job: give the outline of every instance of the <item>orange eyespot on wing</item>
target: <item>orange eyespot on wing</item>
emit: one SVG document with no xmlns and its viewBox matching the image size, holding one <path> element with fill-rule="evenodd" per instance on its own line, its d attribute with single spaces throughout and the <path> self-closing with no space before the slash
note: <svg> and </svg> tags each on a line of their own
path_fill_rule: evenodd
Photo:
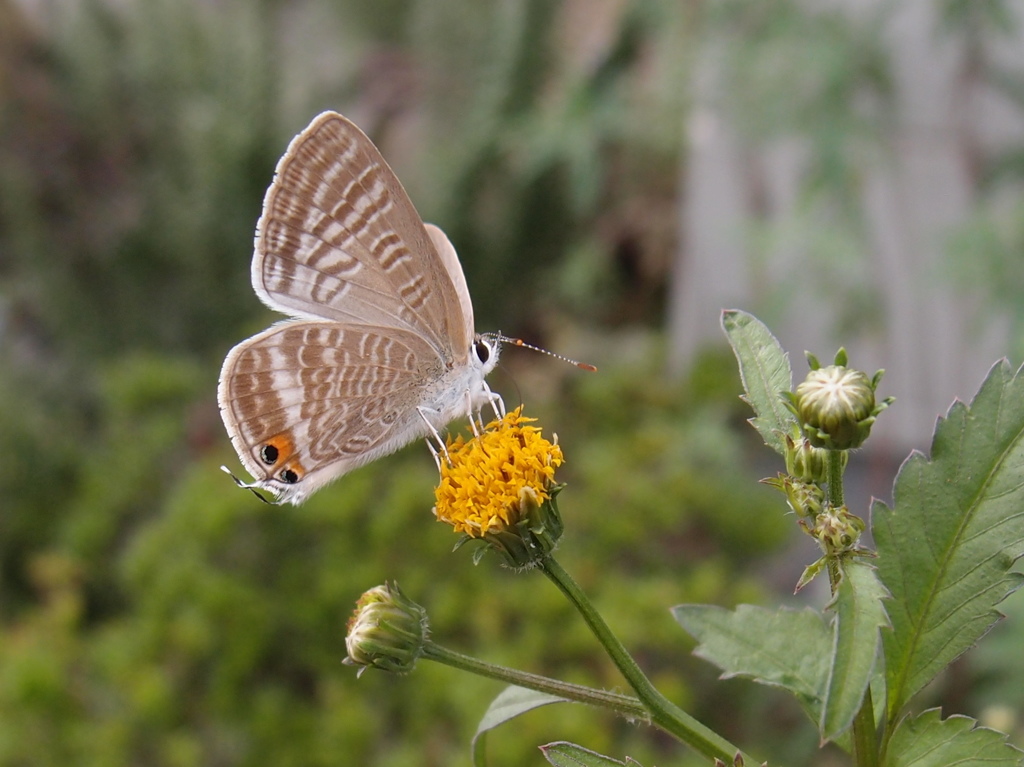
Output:
<svg viewBox="0 0 1024 767">
<path fill-rule="evenodd" d="M 267 467 L 268 476 L 271 476 L 287 484 L 296 484 L 307 472 L 296 454 L 294 441 L 288 433 L 282 432 L 264 441 L 256 450 L 256 458 L 263 465 Z"/>
<path fill-rule="evenodd" d="M 305 473 L 300 463 L 296 460 L 288 466 L 284 468 L 277 474 L 277 478 L 281 481 L 287 484 L 294 484 L 300 481 Z"/>
</svg>

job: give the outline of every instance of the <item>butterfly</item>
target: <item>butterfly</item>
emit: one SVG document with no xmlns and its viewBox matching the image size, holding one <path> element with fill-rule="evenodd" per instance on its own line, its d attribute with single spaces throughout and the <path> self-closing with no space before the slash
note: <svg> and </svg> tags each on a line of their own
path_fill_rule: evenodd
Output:
<svg viewBox="0 0 1024 767">
<path fill-rule="evenodd" d="M 219 380 L 218 401 L 223 421 L 240 461 L 255 481 L 239 485 L 272 494 L 277 502 L 298 504 L 330 482 L 421 437 L 435 436 L 454 419 L 475 413 L 490 402 L 498 411 L 501 399 L 484 382 L 497 363 L 502 335 L 474 333 L 472 302 L 455 249 L 440 228 L 423 222 L 396 176 L 372 142 L 356 125 L 336 112 L 324 112 L 293 139 L 277 166 L 257 227 L 251 273 L 255 293 L 267 306 L 289 317 L 237 345 L 226 356 Z"/>
</svg>

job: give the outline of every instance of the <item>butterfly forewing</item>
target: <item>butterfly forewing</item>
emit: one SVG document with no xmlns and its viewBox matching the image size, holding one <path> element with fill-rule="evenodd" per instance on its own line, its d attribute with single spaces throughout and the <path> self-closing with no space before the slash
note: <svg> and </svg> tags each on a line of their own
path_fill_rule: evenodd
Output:
<svg viewBox="0 0 1024 767">
<path fill-rule="evenodd" d="M 279 164 L 275 180 L 267 194 L 256 243 L 252 277 L 257 293 L 274 309 L 301 316 L 404 329 L 421 335 L 445 356 L 465 354 L 472 339 L 471 318 L 463 316 L 462 306 L 444 263 L 401 184 L 372 143 L 355 125 L 339 115 L 328 113 L 320 116 L 294 140 Z"/>
</svg>

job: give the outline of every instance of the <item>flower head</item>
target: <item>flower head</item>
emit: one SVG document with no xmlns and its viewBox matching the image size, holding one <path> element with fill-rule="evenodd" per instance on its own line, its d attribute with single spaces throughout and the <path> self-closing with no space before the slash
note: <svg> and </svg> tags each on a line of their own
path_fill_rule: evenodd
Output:
<svg viewBox="0 0 1024 767">
<path fill-rule="evenodd" d="M 845 505 L 838 507 L 829 507 L 815 518 L 813 527 L 807 528 L 807 532 L 818 541 L 823 551 L 827 554 L 835 554 L 852 550 L 857 544 L 866 526 L 863 520 L 850 512 Z"/>
<path fill-rule="evenodd" d="M 802 519 L 809 518 L 813 519 L 821 512 L 825 504 L 825 493 L 818 484 L 801 480 L 789 475 L 779 473 L 777 477 L 761 480 L 765 484 L 776 488 L 786 496 L 787 502 L 793 512 Z"/>
<path fill-rule="evenodd" d="M 563 531 L 553 498 L 560 488 L 554 484 L 555 469 L 563 463 L 563 455 L 557 444 L 544 438 L 539 428 L 529 425 L 536 419 L 524 418 L 519 408 L 490 424 L 479 434 L 467 441 L 460 436 L 447 445 L 447 459 L 441 462 L 439 483 L 435 492 L 434 516 L 470 538 L 484 539 L 502 554 L 511 565 L 519 567 L 534 563 L 537 557 L 549 552 Z"/>
<path fill-rule="evenodd" d="M 814 447 L 810 441 L 804 437 L 796 439 L 787 434 L 784 438 L 786 448 L 784 454 L 787 474 L 796 479 L 811 483 L 820 483 L 826 481 L 827 451 L 819 447 Z M 847 454 L 843 452 L 843 461 L 845 466 Z"/>
<path fill-rule="evenodd" d="M 888 398 L 876 403 L 875 392 L 884 371 L 880 370 L 871 378 L 861 371 L 847 367 L 846 351 L 840 348 L 833 365 L 821 367 L 814 355 L 807 354 L 812 368 L 806 378 L 793 392 L 786 395 L 789 406 L 798 417 L 804 434 L 812 447 L 830 450 L 847 450 L 859 447 L 867 437 L 877 417 L 893 400 Z"/>
<path fill-rule="evenodd" d="M 372 588 L 363 594 L 357 602 L 355 612 L 349 621 L 346 639 L 347 655 L 344 663 L 360 666 L 360 674 L 367 666 L 398 673 L 411 671 L 423 649 L 429 633 L 426 611 L 419 605 L 405 597 L 395 584 L 386 584 Z"/>
</svg>

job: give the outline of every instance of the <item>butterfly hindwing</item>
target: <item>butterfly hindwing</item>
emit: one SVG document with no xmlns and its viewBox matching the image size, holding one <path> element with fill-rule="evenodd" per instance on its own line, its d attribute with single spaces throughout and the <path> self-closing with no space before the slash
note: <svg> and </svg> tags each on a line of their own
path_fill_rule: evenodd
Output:
<svg viewBox="0 0 1024 767">
<path fill-rule="evenodd" d="M 428 432 L 415 408 L 427 383 L 443 376 L 443 362 L 423 339 L 409 332 L 314 321 L 283 322 L 238 345 L 227 356 L 220 379 L 219 398 L 224 421 L 245 468 L 258 480 L 279 484 L 282 493 L 301 481 L 305 493 Z"/>
</svg>

